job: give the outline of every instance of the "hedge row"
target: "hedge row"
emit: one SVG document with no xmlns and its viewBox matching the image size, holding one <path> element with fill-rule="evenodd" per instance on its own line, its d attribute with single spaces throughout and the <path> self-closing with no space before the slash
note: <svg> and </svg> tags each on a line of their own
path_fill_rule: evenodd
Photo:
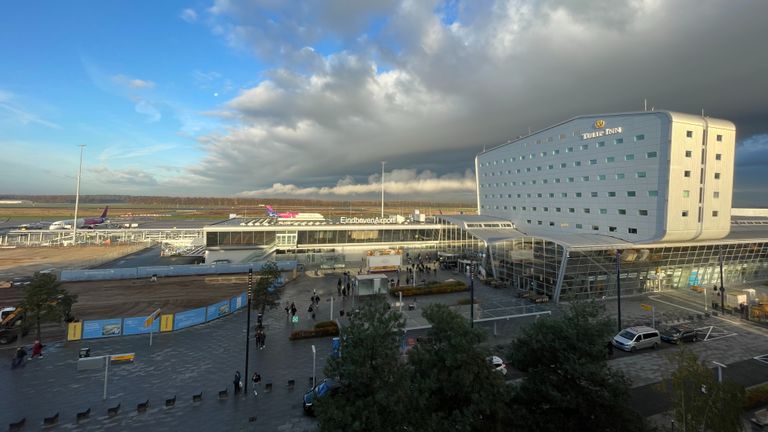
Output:
<svg viewBox="0 0 768 432">
<path fill-rule="evenodd" d="M 744 409 L 749 410 L 768 404 L 768 384 L 763 384 L 745 390 Z"/>
<path fill-rule="evenodd" d="M 403 286 L 390 289 L 389 292 L 392 295 L 397 297 L 400 292 L 405 297 L 410 296 L 436 294 L 451 293 L 465 291 L 469 288 L 466 283 L 459 281 L 436 282 L 432 280 L 432 282 L 414 287 L 408 286 Z"/>
<path fill-rule="evenodd" d="M 289 338 L 291 340 L 295 340 L 319 337 L 334 336 L 339 336 L 339 328 L 335 321 L 323 321 L 315 324 L 314 329 L 304 330 L 297 330 L 292 332 Z"/>
</svg>

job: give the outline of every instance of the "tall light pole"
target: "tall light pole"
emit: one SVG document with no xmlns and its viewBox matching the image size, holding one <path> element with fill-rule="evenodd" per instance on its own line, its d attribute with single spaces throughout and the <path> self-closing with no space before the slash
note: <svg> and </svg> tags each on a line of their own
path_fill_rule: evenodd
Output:
<svg viewBox="0 0 768 432">
<path fill-rule="evenodd" d="M 722 250 L 720 245 L 718 245 L 719 263 L 720 285 L 719 289 L 721 298 L 721 313 L 725 314 L 724 313 L 724 295 L 725 289 L 723 285 L 724 280 L 723 275 L 723 263 Z"/>
<path fill-rule="evenodd" d="M 381 161 L 382 170 L 381 173 L 381 217 L 383 220 L 384 216 L 384 167 L 386 163 L 386 161 Z"/>
<path fill-rule="evenodd" d="M 80 149 L 80 157 L 78 173 L 76 183 L 76 198 L 74 214 L 73 225 L 73 235 L 72 244 L 75 245 L 76 243 L 77 221 L 77 216 L 79 204 L 79 199 L 81 176 L 82 168 L 83 152 L 85 144 L 79 145 Z"/>
<path fill-rule="evenodd" d="M 249 352 L 250 330 L 252 295 L 253 269 L 249 267 L 248 280 L 247 305 L 247 314 L 246 337 L 245 360 L 245 374 L 243 378 L 244 386 L 244 394 L 247 395 L 248 388 L 247 388 L 249 379 L 248 375 L 249 371 Z"/>
<path fill-rule="evenodd" d="M 310 347 L 312 348 L 313 362 L 313 367 L 312 384 L 313 389 L 316 385 L 316 349 L 314 344 Z"/>
<path fill-rule="evenodd" d="M 616 267 L 617 275 L 616 273 L 617 281 L 616 285 L 617 289 L 617 313 L 618 331 L 621 332 L 622 330 L 621 307 L 621 295 L 620 284 L 621 268 L 620 259 L 622 251 L 617 249 L 616 254 Z"/>
</svg>

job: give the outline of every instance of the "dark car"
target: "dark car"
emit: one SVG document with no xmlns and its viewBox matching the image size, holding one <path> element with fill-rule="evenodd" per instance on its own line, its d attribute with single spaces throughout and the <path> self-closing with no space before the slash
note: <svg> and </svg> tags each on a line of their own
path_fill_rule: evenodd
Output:
<svg viewBox="0 0 768 432">
<path fill-rule="evenodd" d="M 303 404 L 304 412 L 309 415 L 314 415 L 314 402 L 318 399 L 330 394 L 336 393 L 340 389 L 340 384 L 336 381 L 330 378 L 326 378 L 313 388 L 303 395 Z"/>
<path fill-rule="evenodd" d="M 680 342 L 694 342 L 698 340 L 698 333 L 696 329 L 685 325 L 675 325 L 667 328 L 661 332 L 660 336 L 662 341 L 670 343 L 677 344 Z"/>
</svg>

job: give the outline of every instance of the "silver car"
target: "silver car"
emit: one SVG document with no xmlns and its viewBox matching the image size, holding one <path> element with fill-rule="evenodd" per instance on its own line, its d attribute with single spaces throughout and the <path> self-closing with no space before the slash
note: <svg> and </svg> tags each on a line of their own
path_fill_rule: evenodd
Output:
<svg viewBox="0 0 768 432">
<path fill-rule="evenodd" d="M 661 339 L 658 330 L 648 327 L 641 326 L 639 327 L 630 327 L 623 330 L 613 338 L 612 342 L 615 347 L 622 350 L 633 352 L 639 349 L 648 348 L 652 348 L 656 349 L 660 344 Z"/>
</svg>

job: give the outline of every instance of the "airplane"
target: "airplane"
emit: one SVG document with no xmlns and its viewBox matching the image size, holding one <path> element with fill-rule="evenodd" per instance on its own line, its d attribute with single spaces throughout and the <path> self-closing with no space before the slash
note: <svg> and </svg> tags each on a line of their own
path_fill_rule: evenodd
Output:
<svg viewBox="0 0 768 432">
<path fill-rule="evenodd" d="M 294 218 L 300 214 L 301 213 L 291 212 L 284 212 L 278 213 L 273 209 L 271 205 L 266 205 L 267 213 L 269 217 L 287 219 Z"/>
<path fill-rule="evenodd" d="M 92 229 L 99 225 L 103 224 L 107 221 L 107 217 L 109 206 L 106 206 L 100 217 L 94 218 L 78 218 L 76 222 L 78 228 Z M 68 229 L 72 229 L 72 219 L 68 220 L 55 221 L 49 226 L 49 230 Z"/>
</svg>

